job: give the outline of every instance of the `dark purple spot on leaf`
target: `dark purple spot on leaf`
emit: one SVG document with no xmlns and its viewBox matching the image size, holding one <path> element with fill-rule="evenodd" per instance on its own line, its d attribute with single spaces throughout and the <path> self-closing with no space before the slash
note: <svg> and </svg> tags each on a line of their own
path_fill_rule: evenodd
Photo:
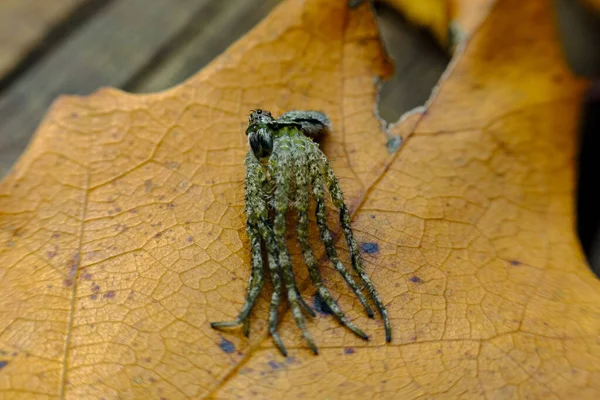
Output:
<svg viewBox="0 0 600 400">
<path fill-rule="evenodd" d="M 353 348 L 349 347 L 344 349 L 344 354 L 348 355 L 356 353 L 355 352 L 355 350 Z"/>
<path fill-rule="evenodd" d="M 224 338 L 222 338 L 220 344 L 219 342 L 219 347 L 226 353 L 230 354 L 236 351 L 233 343 L 229 341 Z"/>
<path fill-rule="evenodd" d="M 71 279 L 66 279 L 63 281 L 63 285 L 67 287 L 69 287 L 73 285 L 73 280 Z"/>
<path fill-rule="evenodd" d="M 423 283 L 423 280 L 417 276 L 412 276 L 409 280 L 414 283 L 421 284 Z"/>
<path fill-rule="evenodd" d="M 188 236 L 187 241 L 191 243 L 191 242 L 195 241 L 194 240 L 192 236 Z"/>
<path fill-rule="evenodd" d="M 268 362 L 268 365 L 273 369 L 280 369 L 281 367 L 282 366 L 278 363 L 272 360 Z"/>
<path fill-rule="evenodd" d="M 0 361 L 0 369 L 4 368 L 8 363 L 8 361 Z"/>
<path fill-rule="evenodd" d="M 377 254 L 379 251 L 379 247 L 377 243 L 373 242 L 364 242 L 366 243 L 361 243 L 360 247 L 363 252 L 369 254 Z"/>
<path fill-rule="evenodd" d="M 115 291 L 111 290 L 107 292 L 102 296 L 105 298 L 111 298 L 115 297 L 116 294 Z"/>
<path fill-rule="evenodd" d="M 516 266 L 520 266 L 521 264 L 522 263 L 516 260 L 512 260 L 510 263 L 512 264 L 510 265 Z"/>
<path fill-rule="evenodd" d="M 316 292 L 313 297 L 313 308 L 318 312 L 323 315 L 328 315 L 332 314 L 332 310 L 330 308 L 324 301 L 318 292 Z"/>
<path fill-rule="evenodd" d="M 68 263 L 67 265 L 69 268 L 69 275 L 74 276 L 76 273 L 77 269 L 79 265 L 79 255 L 77 254 L 76 253 Z"/>
<path fill-rule="evenodd" d="M 119 207 L 118 206 L 115 210 L 116 213 L 118 213 L 122 211 L 123 210 Z"/>
<path fill-rule="evenodd" d="M 93 294 L 89 297 L 93 300 L 96 300 L 97 298 L 97 294 Z"/>
</svg>

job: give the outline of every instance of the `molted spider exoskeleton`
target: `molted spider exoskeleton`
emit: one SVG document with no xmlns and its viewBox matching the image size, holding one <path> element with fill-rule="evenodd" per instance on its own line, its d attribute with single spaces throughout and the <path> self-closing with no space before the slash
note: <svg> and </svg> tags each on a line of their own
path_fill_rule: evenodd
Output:
<svg viewBox="0 0 600 400">
<path fill-rule="evenodd" d="M 210 323 L 213 328 L 233 327 L 243 324 L 245 336 L 249 334 L 249 315 L 263 286 L 264 281 L 261 242 L 265 244 L 267 252 L 267 262 L 273 286 L 269 317 L 269 330 L 277 346 L 283 355 L 288 355 L 277 331 L 278 311 L 282 289 L 286 292 L 293 316 L 305 339 L 314 353 L 318 354 L 317 346 L 306 328 L 302 310 L 314 317 L 315 313 L 300 295 L 293 272 L 285 237 L 286 229 L 286 214 L 291 203 L 298 214 L 297 237 L 311 279 L 322 299 L 339 321 L 359 337 L 368 340 L 368 336 L 344 315 L 323 282 L 317 260 L 308 242 L 308 215 L 309 193 L 313 194 L 316 201 L 316 220 L 329 260 L 354 292 L 370 318 L 375 314 L 349 270 L 339 260 L 331 232 L 326 221 L 326 190 L 329 190 L 334 206 L 340 210 L 340 221 L 350 252 L 351 263 L 363 286 L 368 292 L 384 322 L 386 341 L 391 341 L 391 330 L 386 309 L 364 268 L 359 249 L 351 230 L 351 217 L 336 177 L 327 159 L 313 139 L 327 133 L 331 123 L 325 114 L 315 111 L 290 111 L 276 119 L 267 111 L 258 109 L 251 112 L 246 133 L 251 150 L 246 155 L 245 208 L 247 219 L 246 229 L 252 249 L 252 269 L 245 303 L 236 320 Z"/>
</svg>

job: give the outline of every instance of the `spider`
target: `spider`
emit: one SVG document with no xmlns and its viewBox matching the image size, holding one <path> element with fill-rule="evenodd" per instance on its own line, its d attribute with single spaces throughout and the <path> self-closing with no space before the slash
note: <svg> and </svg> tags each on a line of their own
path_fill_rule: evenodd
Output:
<svg viewBox="0 0 600 400">
<path fill-rule="evenodd" d="M 369 317 L 373 317 L 374 313 L 353 277 L 339 259 L 326 218 L 326 187 L 329 191 L 333 203 L 339 210 L 340 222 L 350 251 L 352 267 L 368 292 L 384 322 L 386 341 L 391 341 L 391 331 L 386 309 L 365 270 L 350 224 L 351 217 L 336 177 L 327 159 L 314 140 L 330 131 L 330 122 L 326 115 L 317 111 L 290 111 L 275 119 L 269 111 L 258 109 L 251 112 L 246 132 L 250 148 L 245 159 L 246 170 L 245 185 L 245 210 L 247 218 L 246 229 L 252 248 L 252 267 L 245 303 L 236 319 L 229 321 L 212 322 L 211 326 L 217 329 L 243 325 L 245 337 L 249 335 L 249 316 L 263 286 L 264 281 L 261 242 L 265 245 L 269 270 L 273 288 L 269 316 L 269 331 L 281 353 L 287 357 L 287 352 L 277 331 L 280 298 L 284 289 L 295 321 L 311 350 L 318 355 L 318 349 L 306 326 L 302 310 L 315 318 L 315 313 L 299 294 L 286 243 L 286 215 L 290 206 L 294 207 L 298 216 L 296 231 L 298 240 L 311 280 L 323 301 L 342 324 L 359 337 L 368 340 L 368 336 L 346 317 L 323 282 L 316 258 L 308 242 L 308 217 L 309 191 L 316 200 L 316 220 L 329 260 L 354 292 Z"/>
</svg>

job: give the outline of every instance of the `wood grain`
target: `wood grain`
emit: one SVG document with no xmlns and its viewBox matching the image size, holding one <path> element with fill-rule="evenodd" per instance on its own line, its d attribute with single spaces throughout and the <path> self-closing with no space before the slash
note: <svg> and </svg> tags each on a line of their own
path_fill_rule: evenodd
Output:
<svg viewBox="0 0 600 400">
<path fill-rule="evenodd" d="M 4 76 L 7 72 L 14 68 L 25 55 L 42 40 L 50 29 L 61 22 L 71 12 L 78 6 L 82 4 L 87 0 L 54 0 L 50 1 L 28 0 L 3 0 L 0 4 L 0 49 L 0 77 Z"/>
<path fill-rule="evenodd" d="M 52 102 L 62 94 L 88 94 L 103 86 L 123 87 L 134 75 L 147 66 L 160 51 L 179 35 L 182 30 L 196 19 L 211 2 L 210 0 L 153 0 L 151 8 L 145 0 L 122 0 L 110 4 L 79 30 L 70 35 L 58 48 L 34 66 L 3 93 L 0 100 L 0 172 L 3 176 L 10 169 L 18 154 L 24 149 L 42 117 Z"/>
<path fill-rule="evenodd" d="M 136 92 L 150 92 L 161 91 L 178 84 L 190 77 L 220 54 L 232 43 L 257 25 L 281 0 L 229 0 L 225 2 L 214 1 L 210 8 L 212 12 L 208 12 L 202 15 L 200 21 L 195 21 L 194 25 L 202 27 L 190 33 L 184 46 L 177 52 L 165 59 L 164 63 L 143 78 L 134 83 L 126 89 Z"/>
</svg>

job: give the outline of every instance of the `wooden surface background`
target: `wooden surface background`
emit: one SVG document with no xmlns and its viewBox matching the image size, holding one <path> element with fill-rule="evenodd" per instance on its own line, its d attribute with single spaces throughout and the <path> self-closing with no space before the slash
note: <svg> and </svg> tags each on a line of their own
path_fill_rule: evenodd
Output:
<svg viewBox="0 0 600 400">
<path fill-rule="evenodd" d="M 1 0 L 0 5 L 0 177 L 5 176 L 25 148 L 52 101 L 62 94 L 88 94 L 101 87 L 110 86 L 133 92 L 152 92 L 166 89 L 183 81 L 194 74 L 265 17 L 281 0 Z M 416 29 L 395 12 L 383 6 L 378 6 L 378 13 L 382 34 L 396 68 L 395 75 L 385 84 L 381 93 L 379 112 L 387 121 L 395 121 L 405 112 L 425 102 L 449 61 L 449 55 L 439 48 L 427 33 Z M 587 12 L 574 0 L 554 0 L 557 12 L 557 24 L 561 30 L 566 55 L 575 71 L 591 76 L 600 77 L 600 30 L 597 15 Z M 580 212 L 591 228 L 587 229 L 593 237 L 582 241 L 598 244 L 587 247 L 588 255 L 595 250 L 596 269 L 600 272 L 600 237 L 596 223 L 587 217 L 583 208 Z M 594 153 L 592 166 L 600 166 Z"/>
</svg>

